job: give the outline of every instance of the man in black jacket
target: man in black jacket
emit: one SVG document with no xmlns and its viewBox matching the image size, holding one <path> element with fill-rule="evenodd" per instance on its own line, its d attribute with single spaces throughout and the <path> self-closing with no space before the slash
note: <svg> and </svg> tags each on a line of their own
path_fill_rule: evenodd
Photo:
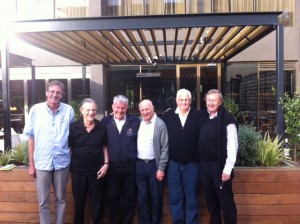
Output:
<svg viewBox="0 0 300 224">
<path fill-rule="evenodd" d="M 190 107 L 191 103 L 191 94 L 189 90 L 183 89 L 178 90 L 176 98 L 177 108 L 171 109 L 166 112 L 163 118 L 168 128 L 169 142 L 169 158 L 167 178 L 168 184 L 170 209 L 172 217 L 172 224 L 179 224 L 186 223 L 189 224 L 198 224 L 198 211 L 199 205 L 198 201 L 199 175 L 199 162 L 197 148 L 197 141 L 199 129 L 199 111 Z"/>
<path fill-rule="evenodd" d="M 128 98 L 122 95 L 119 95 L 114 97 L 112 106 L 113 114 L 103 118 L 102 122 L 107 126 L 108 140 L 107 146 L 110 160 L 110 165 L 107 177 L 108 184 L 107 188 L 108 200 L 108 207 L 111 224 L 128 224 L 132 223 L 136 205 L 136 170 L 135 170 L 137 155 L 137 135 L 140 123 L 140 120 L 135 116 L 126 113 L 128 106 Z"/>
<path fill-rule="evenodd" d="M 207 92 L 205 98 L 207 110 L 202 112 L 200 120 L 200 127 L 198 147 L 200 159 L 201 180 L 206 200 L 207 207 L 211 217 L 210 224 L 222 224 L 221 209 L 223 214 L 225 224 L 237 224 L 237 211 L 233 195 L 232 189 L 233 169 L 236 159 L 238 147 L 237 126 L 236 121 L 232 115 L 222 106 L 223 100 L 222 95 L 219 90 L 213 89 Z"/>
</svg>

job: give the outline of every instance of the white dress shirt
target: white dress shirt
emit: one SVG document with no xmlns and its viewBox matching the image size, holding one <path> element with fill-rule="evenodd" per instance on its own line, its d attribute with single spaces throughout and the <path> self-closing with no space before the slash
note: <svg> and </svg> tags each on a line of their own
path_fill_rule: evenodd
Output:
<svg viewBox="0 0 300 224">
<path fill-rule="evenodd" d="M 190 111 L 190 107 L 188 111 L 184 116 L 182 113 L 181 113 L 179 108 L 177 107 L 175 111 L 175 114 L 178 114 L 183 128 L 187 119 L 187 117 Z"/>
<path fill-rule="evenodd" d="M 147 122 L 144 120 L 142 120 L 140 126 L 138 133 L 137 143 L 138 153 L 138 158 L 140 159 L 147 160 L 151 160 L 155 158 L 155 155 L 153 145 L 153 140 L 155 121 L 157 117 L 157 116 L 155 113 L 154 115 L 150 121 L 151 122 Z"/>
</svg>

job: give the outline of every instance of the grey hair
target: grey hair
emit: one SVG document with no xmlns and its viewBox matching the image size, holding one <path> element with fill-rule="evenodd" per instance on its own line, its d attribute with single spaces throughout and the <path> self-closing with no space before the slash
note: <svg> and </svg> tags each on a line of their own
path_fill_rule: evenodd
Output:
<svg viewBox="0 0 300 224">
<path fill-rule="evenodd" d="M 127 97 L 123 95 L 118 95 L 113 98 L 113 103 L 121 102 L 122 103 L 126 103 L 126 105 L 128 105 L 128 101 L 129 102 Z"/>
<path fill-rule="evenodd" d="M 80 104 L 80 112 L 82 108 L 85 103 L 92 103 L 96 105 L 96 107 L 97 109 L 97 105 L 96 101 L 90 98 L 86 98 L 82 100 Z"/>
<path fill-rule="evenodd" d="M 212 89 L 208 91 L 205 95 L 204 101 L 205 100 L 206 102 L 206 97 L 209 95 L 214 94 L 218 94 L 219 95 L 219 99 L 223 102 L 223 97 L 221 92 L 217 89 Z"/>
<path fill-rule="evenodd" d="M 191 99 L 192 98 L 191 93 L 189 90 L 182 88 L 184 89 L 180 89 L 177 91 L 176 98 L 177 99 L 181 96 L 186 95 Z"/>
<path fill-rule="evenodd" d="M 65 87 L 63 83 L 57 80 L 52 80 L 54 81 L 49 82 L 46 87 L 47 92 L 48 91 L 50 87 L 55 86 L 59 86 L 62 90 L 62 94 L 65 90 Z"/>
</svg>

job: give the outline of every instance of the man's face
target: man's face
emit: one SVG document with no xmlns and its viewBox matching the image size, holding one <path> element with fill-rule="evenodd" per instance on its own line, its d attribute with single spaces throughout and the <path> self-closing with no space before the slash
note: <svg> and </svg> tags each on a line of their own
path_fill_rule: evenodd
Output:
<svg viewBox="0 0 300 224">
<path fill-rule="evenodd" d="M 213 93 L 211 94 L 206 96 L 206 103 L 207 109 L 210 113 L 214 113 L 217 112 L 217 111 L 219 107 L 222 103 L 222 102 L 220 98 L 218 93 Z"/>
<path fill-rule="evenodd" d="M 154 115 L 154 109 L 153 105 L 149 102 L 145 101 L 146 102 L 142 102 L 139 106 L 140 113 L 143 119 L 147 122 L 149 122 L 152 118 Z"/>
<path fill-rule="evenodd" d="M 55 104 L 59 103 L 59 102 L 62 97 L 63 92 L 62 91 L 61 87 L 57 85 L 53 85 L 55 86 L 50 86 L 48 90 L 46 92 L 47 102 L 50 104 Z"/>
<path fill-rule="evenodd" d="M 119 119 L 120 120 L 124 119 L 124 117 L 126 113 L 128 105 L 126 103 L 122 102 L 117 102 L 113 103 L 112 107 L 115 118 Z"/>
<path fill-rule="evenodd" d="M 84 120 L 85 121 L 93 121 L 95 119 L 97 107 L 96 106 L 94 103 L 90 103 L 86 102 L 88 103 L 84 103 L 81 108 L 81 113 Z"/>
<path fill-rule="evenodd" d="M 185 111 L 189 110 L 191 103 L 191 98 L 189 98 L 187 94 L 185 95 L 179 95 L 177 99 L 176 98 L 177 105 L 181 111 Z"/>
</svg>

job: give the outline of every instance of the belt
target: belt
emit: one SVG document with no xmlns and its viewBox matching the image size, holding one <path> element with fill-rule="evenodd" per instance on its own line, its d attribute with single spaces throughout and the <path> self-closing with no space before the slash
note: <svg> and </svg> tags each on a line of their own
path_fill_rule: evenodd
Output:
<svg viewBox="0 0 300 224">
<path fill-rule="evenodd" d="M 148 160 L 146 159 L 139 159 L 139 158 L 137 159 L 146 163 L 150 163 L 155 161 L 155 159 Z"/>
</svg>

